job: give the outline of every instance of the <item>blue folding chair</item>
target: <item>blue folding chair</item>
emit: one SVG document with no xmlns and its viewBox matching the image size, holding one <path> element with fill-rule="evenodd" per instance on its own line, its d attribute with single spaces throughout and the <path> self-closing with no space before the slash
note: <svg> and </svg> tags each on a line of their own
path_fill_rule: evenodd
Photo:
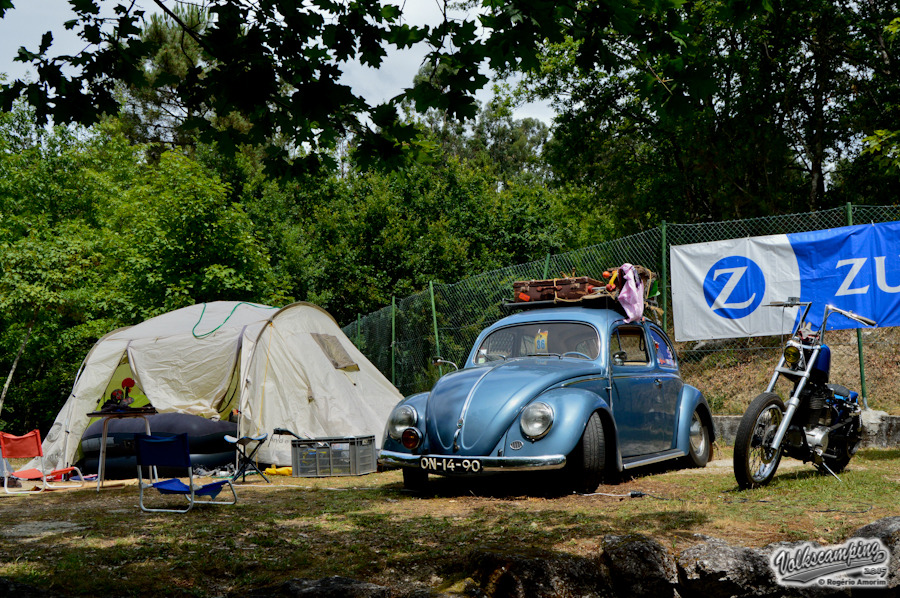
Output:
<svg viewBox="0 0 900 598">
<path fill-rule="evenodd" d="M 170 512 L 187 513 L 196 504 L 236 504 L 237 497 L 230 478 L 196 487 L 193 481 L 193 475 L 187 434 L 171 436 L 157 436 L 136 434 L 135 441 L 138 481 L 140 492 L 140 508 L 146 512 Z M 144 505 L 145 489 L 154 488 L 162 495 L 183 495 L 188 501 L 187 508 L 152 508 Z M 188 485 L 177 478 L 149 483 L 144 482 L 144 468 L 160 467 L 184 469 Z M 219 501 L 215 500 L 227 483 L 233 496 L 233 501 Z M 197 497 L 210 497 L 205 500 L 197 500 Z"/>
</svg>

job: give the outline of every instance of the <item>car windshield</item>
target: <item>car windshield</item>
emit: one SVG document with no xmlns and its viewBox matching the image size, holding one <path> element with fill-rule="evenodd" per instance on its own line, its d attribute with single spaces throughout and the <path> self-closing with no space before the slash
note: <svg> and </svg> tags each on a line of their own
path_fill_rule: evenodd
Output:
<svg viewBox="0 0 900 598">
<path fill-rule="evenodd" d="M 550 355 L 593 360 L 599 355 L 599 339 L 596 329 L 586 324 L 566 322 L 541 322 L 537 323 L 509 326 L 496 330 L 486 337 L 476 352 L 473 363 L 480 364 L 517 357 Z"/>
</svg>

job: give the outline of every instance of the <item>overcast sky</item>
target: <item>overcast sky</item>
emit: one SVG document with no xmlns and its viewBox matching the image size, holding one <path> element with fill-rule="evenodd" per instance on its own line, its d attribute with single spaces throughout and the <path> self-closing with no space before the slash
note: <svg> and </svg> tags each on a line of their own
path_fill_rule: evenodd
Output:
<svg viewBox="0 0 900 598">
<path fill-rule="evenodd" d="M 19 47 L 24 46 L 30 50 L 36 50 L 40 44 L 41 36 L 48 31 L 53 32 L 54 42 L 50 52 L 54 55 L 78 53 L 85 46 L 74 33 L 65 30 L 64 22 L 74 17 L 67 0 L 13 0 L 15 7 L 0 18 L 0 73 L 5 73 L 9 80 L 24 77 L 28 67 L 13 60 Z M 344 81 L 349 82 L 356 92 L 371 102 L 380 102 L 395 96 L 411 84 L 412 79 L 421 65 L 425 52 L 422 47 L 413 51 L 391 52 L 378 70 L 358 65 L 348 65 L 345 69 Z M 406 23 L 415 24 L 435 24 L 441 16 L 437 0 L 407 0 L 403 2 Z M 553 112 L 544 104 L 531 104 L 516 110 L 517 118 L 528 117 L 540 118 L 549 124 Z M 154 6 L 149 0 L 138 0 L 138 4 L 150 13 Z M 490 98 L 490 90 L 485 90 L 478 96 L 482 102 Z"/>
</svg>

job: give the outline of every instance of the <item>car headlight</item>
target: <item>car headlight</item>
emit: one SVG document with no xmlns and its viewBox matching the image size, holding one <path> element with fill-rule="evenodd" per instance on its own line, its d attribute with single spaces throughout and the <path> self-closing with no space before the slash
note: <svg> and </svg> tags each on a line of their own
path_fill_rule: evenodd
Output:
<svg viewBox="0 0 900 598">
<path fill-rule="evenodd" d="M 388 422 L 388 431 L 390 436 L 395 440 L 400 440 L 404 430 L 415 426 L 418 419 L 418 415 L 415 409 L 409 405 L 400 405 L 391 412 Z"/>
<path fill-rule="evenodd" d="M 552 425 L 554 416 L 552 408 L 548 404 L 541 402 L 534 402 L 526 407 L 523 411 L 520 420 L 520 427 L 524 436 L 532 440 L 536 440 L 546 435 Z"/>
<path fill-rule="evenodd" d="M 795 341 L 789 341 L 786 345 L 783 351 L 783 355 L 786 363 L 793 369 L 796 369 L 802 360 L 802 350 Z"/>
</svg>

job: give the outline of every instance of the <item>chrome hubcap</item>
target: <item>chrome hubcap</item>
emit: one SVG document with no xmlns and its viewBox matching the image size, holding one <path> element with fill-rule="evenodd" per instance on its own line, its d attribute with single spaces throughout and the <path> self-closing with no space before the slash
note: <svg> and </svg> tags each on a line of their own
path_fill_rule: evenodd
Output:
<svg viewBox="0 0 900 598">
<path fill-rule="evenodd" d="M 692 451 L 696 454 L 702 454 L 705 450 L 707 441 L 703 426 L 699 416 L 696 412 L 694 412 L 690 427 L 690 434 L 689 434 Z"/>
</svg>

